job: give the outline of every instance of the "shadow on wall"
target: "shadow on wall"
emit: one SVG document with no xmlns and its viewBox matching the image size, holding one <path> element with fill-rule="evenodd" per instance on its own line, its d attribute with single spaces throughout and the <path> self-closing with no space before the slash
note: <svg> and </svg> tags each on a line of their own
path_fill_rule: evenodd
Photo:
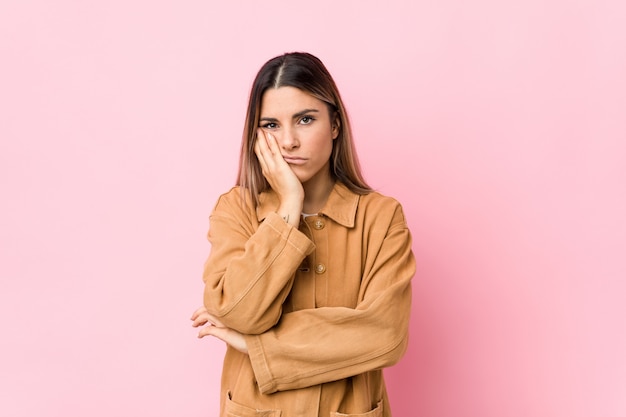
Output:
<svg viewBox="0 0 626 417">
<path fill-rule="evenodd" d="M 441 332 L 443 327 L 437 317 L 437 310 L 432 304 L 432 296 L 422 290 L 423 286 L 419 272 L 413 282 L 413 299 L 412 316 L 410 324 L 410 339 L 408 348 L 402 360 L 394 366 L 385 370 L 385 376 L 392 410 L 395 416 L 430 416 L 434 410 L 431 405 L 437 396 L 436 387 L 441 385 L 435 382 L 441 378 L 441 370 L 445 365 L 445 343 Z"/>
</svg>

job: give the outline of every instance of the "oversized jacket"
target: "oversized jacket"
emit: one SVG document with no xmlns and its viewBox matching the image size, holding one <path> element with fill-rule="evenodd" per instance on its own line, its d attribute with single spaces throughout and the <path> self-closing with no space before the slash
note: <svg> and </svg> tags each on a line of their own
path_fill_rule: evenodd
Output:
<svg viewBox="0 0 626 417">
<path fill-rule="evenodd" d="M 317 215 L 303 216 L 298 229 L 288 225 L 276 212 L 280 201 L 272 190 L 260 194 L 260 203 L 255 209 L 250 203 L 250 196 L 243 202 L 241 189 L 236 187 L 220 197 L 210 217 L 209 240 L 212 248 L 204 270 L 204 304 L 223 324 L 244 334 L 249 351 L 246 355 L 228 346 L 223 365 L 221 396 L 221 417 L 391 416 L 381 368 L 396 364 L 407 348 L 411 297 L 410 283 L 415 271 L 410 235 L 401 206 L 396 200 L 374 192 L 359 196 L 337 182 L 324 207 Z"/>
</svg>

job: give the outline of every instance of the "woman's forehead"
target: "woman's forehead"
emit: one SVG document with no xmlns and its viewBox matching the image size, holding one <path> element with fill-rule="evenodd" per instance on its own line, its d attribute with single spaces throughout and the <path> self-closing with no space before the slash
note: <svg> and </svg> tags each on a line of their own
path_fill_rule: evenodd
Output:
<svg viewBox="0 0 626 417">
<path fill-rule="evenodd" d="M 319 110 L 326 107 L 326 103 L 320 100 L 309 93 L 297 88 L 289 86 L 284 86 L 277 88 L 271 88 L 265 91 L 262 97 L 261 104 L 261 113 L 286 113 L 303 110 L 305 108 L 309 108 Z"/>
</svg>

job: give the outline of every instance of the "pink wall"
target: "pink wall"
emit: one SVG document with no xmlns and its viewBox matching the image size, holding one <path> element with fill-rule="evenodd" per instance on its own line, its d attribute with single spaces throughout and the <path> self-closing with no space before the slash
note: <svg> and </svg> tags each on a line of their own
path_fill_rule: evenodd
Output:
<svg viewBox="0 0 626 417">
<path fill-rule="evenodd" d="M 267 59 L 284 51 L 307 50 L 322 58 L 336 78 L 352 115 L 363 165 L 373 186 L 403 202 L 412 228 L 419 269 L 415 281 L 411 347 L 402 363 L 387 373 L 395 415 L 433 417 L 626 416 L 626 220 L 626 8 L 620 0 L 545 1 L 285 1 L 24 1 L 0 2 L 0 347 L 0 416 L 215 416 L 223 345 L 216 340 L 197 341 L 187 318 L 201 301 L 201 267 L 209 249 L 205 239 L 208 214 L 217 196 L 233 183 L 247 92 L 256 69 Z"/>
</svg>

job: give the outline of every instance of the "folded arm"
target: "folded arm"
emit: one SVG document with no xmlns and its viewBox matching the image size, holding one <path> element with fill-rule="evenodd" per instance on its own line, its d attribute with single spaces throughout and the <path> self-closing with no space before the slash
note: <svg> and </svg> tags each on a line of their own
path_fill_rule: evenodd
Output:
<svg viewBox="0 0 626 417">
<path fill-rule="evenodd" d="M 211 253 L 205 265 L 205 270 L 203 278 L 205 283 L 204 304 L 208 312 L 217 318 L 227 327 L 245 334 L 259 334 L 274 326 L 280 319 L 282 312 L 282 305 L 292 286 L 295 271 L 302 261 L 314 248 L 314 244 L 302 233 L 287 223 L 277 213 L 271 213 L 259 226 L 254 210 L 240 203 L 237 192 L 232 192 L 220 198 L 210 219 L 209 240 L 211 244 Z"/>
<path fill-rule="evenodd" d="M 262 334 L 245 336 L 248 352 L 261 392 L 266 393 L 301 388 L 348 377 L 395 364 L 403 355 L 407 346 L 411 299 L 411 280 L 415 271 L 415 263 L 411 248 L 411 239 L 402 214 L 399 209 L 394 224 L 389 229 L 380 247 L 372 248 L 371 260 L 362 280 L 360 300 L 356 308 L 334 307 L 301 310 L 285 314 L 275 327 Z"/>
</svg>

